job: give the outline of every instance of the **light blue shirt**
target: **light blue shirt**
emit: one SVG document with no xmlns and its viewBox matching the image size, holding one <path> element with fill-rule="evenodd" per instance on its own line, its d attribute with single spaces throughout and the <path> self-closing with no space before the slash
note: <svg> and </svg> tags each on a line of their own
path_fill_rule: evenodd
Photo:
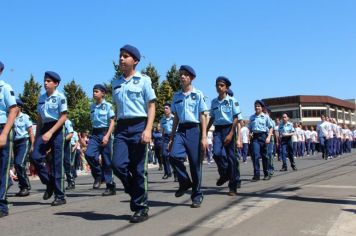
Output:
<svg viewBox="0 0 356 236">
<path fill-rule="evenodd" d="M 4 80 L 0 80 L 0 124 L 6 124 L 7 120 L 8 110 L 9 108 L 16 105 L 16 100 L 14 92 L 11 86 L 3 81 Z"/>
<path fill-rule="evenodd" d="M 296 132 L 295 131 L 295 130 L 292 123 L 291 122 L 287 122 L 285 125 L 282 121 L 279 126 L 278 131 L 281 136 L 284 134 L 288 134 Z"/>
<path fill-rule="evenodd" d="M 28 138 L 29 136 L 28 129 L 33 126 L 29 116 L 28 115 L 21 112 L 20 113 L 16 118 L 14 122 L 14 126 L 15 136 L 14 140 L 18 140 L 24 138 Z"/>
<path fill-rule="evenodd" d="M 165 115 L 161 118 L 160 122 L 162 133 L 166 135 L 170 135 L 172 131 L 174 120 L 174 115 L 171 114 L 168 118 Z"/>
<path fill-rule="evenodd" d="M 56 89 L 52 95 L 48 97 L 46 93 L 42 94 L 39 99 L 39 101 L 37 107 L 37 111 L 40 115 L 42 119 L 42 122 L 45 123 L 51 122 L 59 120 L 60 117 L 62 113 L 67 111 L 67 101 L 64 95 L 59 92 Z"/>
<path fill-rule="evenodd" d="M 269 129 L 274 127 L 269 116 L 263 113 L 259 114 L 261 115 L 257 115 L 255 114 L 250 117 L 250 121 L 249 126 L 250 131 L 254 133 L 258 133 L 269 132 Z"/>
<path fill-rule="evenodd" d="M 103 102 L 99 104 L 94 104 L 96 103 L 91 104 L 90 109 L 90 116 L 93 128 L 105 128 L 109 127 L 110 123 L 110 119 L 114 118 L 115 114 L 112 107 L 112 104 L 104 100 L 103 101 Z"/>
<path fill-rule="evenodd" d="M 193 88 L 193 89 L 190 93 L 185 95 L 182 91 L 175 93 L 173 99 L 171 107 L 171 111 L 177 115 L 179 119 L 179 124 L 191 122 L 192 123 L 200 123 L 200 114 L 208 110 L 207 106 L 205 102 L 203 93 L 200 91 Z"/>
<path fill-rule="evenodd" d="M 74 130 L 73 135 L 70 142 L 72 144 L 70 145 L 75 145 L 77 141 L 79 141 L 78 133 L 75 131 Z"/>
<path fill-rule="evenodd" d="M 213 125 L 227 125 L 232 124 L 235 117 L 237 117 L 240 121 L 242 118 L 238 102 L 236 101 L 234 97 L 231 97 L 227 95 L 223 100 L 219 100 L 219 98 L 216 98 L 212 100 L 211 106 L 210 115 L 214 120 Z"/>
<path fill-rule="evenodd" d="M 68 119 L 67 119 L 64 124 L 65 128 L 65 135 L 67 135 L 74 132 L 72 122 Z"/>
<path fill-rule="evenodd" d="M 146 75 L 141 74 L 140 72 L 136 72 L 129 80 L 125 80 L 124 76 L 120 76 L 119 78 L 112 81 L 113 95 L 113 100 L 116 105 L 116 119 L 127 119 L 132 118 L 147 117 L 148 107 L 148 103 L 153 101 L 157 98 L 151 84 L 151 78 Z"/>
</svg>

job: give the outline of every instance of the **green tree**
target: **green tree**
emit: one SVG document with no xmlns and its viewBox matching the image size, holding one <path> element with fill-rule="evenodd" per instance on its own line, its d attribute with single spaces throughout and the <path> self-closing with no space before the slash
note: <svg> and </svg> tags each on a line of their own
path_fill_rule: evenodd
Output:
<svg viewBox="0 0 356 236">
<path fill-rule="evenodd" d="M 171 88 L 172 88 L 173 92 L 176 92 L 180 90 L 180 74 L 178 69 L 177 68 L 176 64 L 173 64 L 169 71 L 168 71 L 166 75 L 167 81 L 168 81 Z"/>
<path fill-rule="evenodd" d="M 76 104 L 77 104 L 79 100 L 81 100 L 85 98 L 87 98 L 87 96 L 81 86 L 75 83 L 74 78 L 72 81 L 64 85 L 64 95 L 66 96 L 67 100 L 68 108 L 69 112 L 74 109 L 76 108 Z"/>
<path fill-rule="evenodd" d="M 69 110 L 69 118 L 72 122 L 76 131 L 82 132 L 86 130 L 90 130 L 92 126 L 91 127 L 90 112 L 90 102 L 89 98 L 85 97 L 80 99 L 78 99 L 74 109 Z"/>
<path fill-rule="evenodd" d="M 164 80 L 161 84 L 158 89 L 156 104 L 156 114 L 155 121 L 158 122 L 163 115 L 164 113 L 163 105 L 167 102 L 171 102 L 173 97 L 173 90 L 167 80 Z"/>
<path fill-rule="evenodd" d="M 152 84 L 152 88 L 154 89 L 156 96 L 158 91 L 159 85 L 159 80 L 160 76 L 157 71 L 155 67 L 150 63 L 149 64 L 149 65 L 141 71 L 141 73 L 146 75 L 150 77 L 151 79 Z"/>
<path fill-rule="evenodd" d="M 22 101 L 23 101 L 24 105 L 23 109 L 24 113 L 28 114 L 33 122 L 36 122 L 38 117 L 37 110 L 37 105 L 41 90 L 42 85 L 41 87 L 40 83 L 39 83 L 34 80 L 34 76 L 31 74 L 29 81 L 25 81 L 24 85 L 24 89 L 22 95 L 20 92 L 19 97 Z"/>
</svg>

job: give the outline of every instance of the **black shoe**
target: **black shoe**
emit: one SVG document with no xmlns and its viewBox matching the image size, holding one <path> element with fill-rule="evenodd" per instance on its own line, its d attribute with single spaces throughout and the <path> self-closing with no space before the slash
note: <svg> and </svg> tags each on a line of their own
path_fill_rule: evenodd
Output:
<svg viewBox="0 0 356 236">
<path fill-rule="evenodd" d="M 48 185 L 47 186 L 45 193 L 44 191 L 43 199 L 46 200 L 50 199 L 53 194 L 54 190 L 52 186 Z"/>
<path fill-rule="evenodd" d="M 260 176 L 254 176 L 251 181 L 254 182 L 259 181 L 260 180 Z"/>
<path fill-rule="evenodd" d="M 15 195 L 19 197 L 24 197 L 29 196 L 30 192 L 29 191 L 27 188 L 23 188 L 25 189 L 22 189 Z"/>
<path fill-rule="evenodd" d="M 93 184 L 93 189 L 99 189 L 101 185 L 101 179 L 95 179 L 95 180 Z"/>
<path fill-rule="evenodd" d="M 217 180 L 216 184 L 217 186 L 221 186 L 227 182 L 228 181 L 224 178 L 221 178 L 221 177 Z"/>
<path fill-rule="evenodd" d="M 73 183 L 69 184 L 68 185 L 68 186 L 64 189 L 69 190 L 75 189 L 75 184 Z"/>
<path fill-rule="evenodd" d="M 194 201 L 191 205 L 190 207 L 193 208 L 200 208 L 202 202 L 200 201 Z"/>
<path fill-rule="evenodd" d="M 297 171 L 297 168 L 296 167 L 292 167 L 293 170 L 296 171 Z"/>
<path fill-rule="evenodd" d="M 148 215 L 147 212 L 137 211 L 139 212 L 136 212 L 131 216 L 130 221 L 132 223 L 139 223 L 144 221 L 148 219 Z"/>
<path fill-rule="evenodd" d="M 168 179 L 168 175 L 165 174 L 162 178 L 163 179 Z"/>
<path fill-rule="evenodd" d="M 281 172 L 286 171 L 287 171 L 287 168 L 284 167 L 280 169 Z"/>
<path fill-rule="evenodd" d="M 103 191 L 102 196 L 107 196 L 116 195 L 116 189 L 114 188 L 106 188 L 104 192 Z"/>
<path fill-rule="evenodd" d="M 61 205 L 66 204 L 66 200 L 64 199 L 58 199 L 56 198 L 51 204 L 51 206 L 57 206 Z"/>
<path fill-rule="evenodd" d="M 230 189 L 228 193 L 229 196 L 237 196 L 237 191 L 236 190 L 232 190 Z"/>
<path fill-rule="evenodd" d="M 8 212 L 6 212 L 0 211 L 0 218 L 7 216 L 8 216 Z"/>
<path fill-rule="evenodd" d="M 264 176 L 263 180 L 270 180 L 271 178 L 271 176 L 269 175 L 265 176 Z"/>
<path fill-rule="evenodd" d="M 175 193 L 175 197 L 180 197 L 184 195 L 186 191 L 192 187 L 192 185 L 190 182 L 188 185 L 184 186 L 180 186 L 179 188 Z"/>
</svg>

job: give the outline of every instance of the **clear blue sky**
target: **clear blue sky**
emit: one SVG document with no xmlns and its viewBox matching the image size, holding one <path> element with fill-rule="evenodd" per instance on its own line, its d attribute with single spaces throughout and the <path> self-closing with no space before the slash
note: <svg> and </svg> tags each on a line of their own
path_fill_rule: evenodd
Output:
<svg viewBox="0 0 356 236">
<path fill-rule="evenodd" d="M 212 98 L 216 96 L 215 87 L 215 78 L 223 74 L 232 80 L 232 88 L 245 116 L 249 116 L 253 111 L 253 101 L 258 98 L 294 95 L 328 95 L 340 98 L 356 98 L 356 0 L 300 0 L 296 1 L 276 0 L 260 0 L 244 1 L 236 0 L 212 1 L 208 0 L 152 1 L 128 1 L 116 0 L 94 1 L 75 0 L 49 1 L 2 0 L 0 18 L 0 60 L 5 63 L 6 68 L 2 77 L 12 85 L 16 93 L 23 92 L 23 82 L 28 79 L 32 73 L 37 81 L 42 82 L 44 71 L 51 70 L 58 72 L 63 80 L 60 90 L 64 84 L 74 78 L 90 96 L 92 87 L 95 83 L 108 82 L 114 74 L 112 62 L 118 60 L 119 48 L 127 43 L 137 46 L 144 56 L 138 68 L 140 70 L 150 63 L 156 67 L 163 80 L 172 64 L 188 64 L 194 67 L 198 76 L 193 83 L 209 97 L 208 107 Z"/>
</svg>

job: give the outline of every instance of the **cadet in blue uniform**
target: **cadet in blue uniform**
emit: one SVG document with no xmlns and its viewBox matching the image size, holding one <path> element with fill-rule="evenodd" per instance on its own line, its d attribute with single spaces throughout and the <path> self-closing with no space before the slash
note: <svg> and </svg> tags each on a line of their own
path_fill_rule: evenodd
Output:
<svg viewBox="0 0 356 236">
<path fill-rule="evenodd" d="M 93 87 L 93 97 L 95 101 L 90 107 L 90 116 L 92 123 L 93 131 L 88 143 L 87 149 L 85 153 L 85 157 L 91 168 L 94 181 L 93 189 L 99 188 L 102 174 L 106 183 L 106 191 L 101 195 L 105 196 L 116 195 L 116 185 L 113 180 L 112 161 L 112 141 L 113 143 L 112 135 L 115 125 L 115 114 L 112 108 L 112 104 L 104 100 L 106 89 L 102 84 L 98 84 Z M 101 155 L 102 161 L 102 170 L 99 164 L 99 155 Z"/>
<path fill-rule="evenodd" d="M 155 115 L 155 103 L 156 97 L 152 87 L 150 77 L 142 74 L 135 69 L 140 60 L 140 52 L 136 47 L 129 45 L 125 45 L 120 50 L 120 56 L 119 65 L 123 75 L 112 81 L 113 95 L 113 100 L 116 105 L 117 123 L 114 135 L 114 144 L 113 167 L 114 173 L 119 177 L 123 184 L 125 191 L 131 196 L 130 207 L 134 213 L 130 220 L 133 223 L 138 223 L 148 219 L 148 197 L 147 166 L 148 158 L 147 154 L 148 146 L 151 140 L 153 123 Z"/>
<path fill-rule="evenodd" d="M 287 114 L 285 113 L 284 112 L 282 116 L 283 122 L 280 123 L 278 130 L 281 143 L 281 148 L 282 164 L 283 162 L 282 167 L 280 171 L 287 171 L 287 166 L 286 157 L 288 156 L 290 163 L 291 166 L 293 170 L 297 170 L 293 156 L 293 152 L 292 137 L 293 136 L 295 132 L 295 127 L 294 129 L 293 123 L 289 122 L 289 118 Z"/>
<path fill-rule="evenodd" d="M 273 125 L 271 121 L 270 117 L 263 113 L 263 109 L 266 105 L 260 100 L 256 100 L 254 104 L 255 106 L 255 114 L 250 117 L 249 129 L 252 134 L 252 148 L 253 156 L 252 154 L 253 161 L 254 175 L 251 181 L 256 181 L 260 180 L 260 165 L 259 160 L 262 156 L 262 161 L 264 176 L 264 180 L 268 180 L 271 179 L 271 174 L 268 169 L 267 147 L 270 142 L 271 138 L 273 134 Z"/>
<path fill-rule="evenodd" d="M 192 187 L 192 191 L 191 198 L 192 202 L 191 207 L 196 208 L 200 207 L 203 200 L 203 195 L 201 191 L 201 187 L 202 173 L 201 169 L 202 161 L 201 157 L 205 157 L 204 153 L 208 146 L 207 141 L 207 131 L 206 133 L 207 124 L 206 117 L 207 107 L 205 102 L 203 93 L 193 87 L 192 82 L 195 78 L 196 74 L 193 68 L 187 65 L 182 65 L 179 70 L 180 72 L 181 91 L 174 94 L 172 105 L 172 111 L 174 115 L 174 122 L 171 135 L 170 147 L 171 145 L 171 163 L 177 172 L 179 187 L 175 194 L 176 197 L 181 197 L 188 189 Z M 184 165 L 185 157 L 188 156 L 192 180 L 191 181 Z M 178 125 L 178 130 L 176 129 Z"/>
<path fill-rule="evenodd" d="M 51 206 L 56 206 L 66 204 L 64 184 L 64 154 L 65 132 L 64 124 L 67 119 L 67 101 L 64 95 L 56 90 L 61 80 L 60 76 L 56 73 L 51 71 L 46 71 L 44 77 L 44 85 L 46 92 L 39 97 L 37 108 L 39 114 L 37 122 L 36 134 L 34 148 L 33 152 L 31 156 L 35 167 L 42 183 L 46 185 L 46 190 L 43 196 L 44 200 L 50 199 L 54 192 L 55 198 Z M 49 173 L 46 163 L 46 155 L 50 149 L 53 155 L 53 156 L 50 162 L 51 169 L 51 173 Z"/>
<path fill-rule="evenodd" d="M 26 159 L 30 151 L 33 150 L 34 136 L 32 130 L 32 123 L 29 116 L 22 112 L 23 103 L 19 98 L 16 101 L 18 107 L 19 107 L 20 111 L 17 116 L 14 123 L 14 127 L 15 135 L 13 148 L 14 156 L 14 164 L 18 179 L 20 191 L 15 195 L 21 197 L 28 196 L 30 188 L 30 183 L 26 173 Z"/>
<path fill-rule="evenodd" d="M 239 122 L 242 118 L 238 102 L 231 96 L 227 95 L 227 91 L 231 85 L 230 79 L 221 76 L 216 79 L 216 89 L 219 96 L 212 100 L 210 114 L 211 117 L 207 126 L 208 131 L 213 124 L 215 128 L 213 135 L 213 157 L 218 167 L 218 171 L 220 176 L 215 185 L 220 186 L 229 180 L 229 196 L 237 196 L 237 188 L 239 188 L 241 184 L 239 167 L 237 157 L 236 157 L 234 148 L 236 133 L 235 131 L 237 126 L 237 134 L 240 134 L 241 126 Z M 238 135 L 238 139 L 237 143 L 241 145 L 241 135 Z"/>
<path fill-rule="evenodd" d="M 71 158 L 72 160 L 71 144 L 71 140 L 73 136 L 73 132 L 74 132 L 72 123 L 68 118 L 65 122 L 64 127 L 65 125 L 65 137 L 64 156 L 64 170 L 66 177 L 67 184 L 66 190 L 74 189 L 75 188 L 75 184 L 74 177 L 72 173 Z"/>
<path fill-rule="evenodd" d="M 12 137 L 12 133 L 11 129 L 14 123 L 16 117 L 18 113 L 18 109 L 16 105 L 16 101 L 14 92 L 11 86 L 2 80 L 0 80 L 0 137 L 0 218 L 8 215 L 9 211 L 8 207 L 8 203 L 6 197 L 6 193 L 8 188 L 9 180 L 9 170 L 11 158 L 10 157 L 10 141 Z M 4 64 L 0 61 L 0 77 L 3 72 L 4 68 Z"/>
<path fill-rule="evenodd" d="M 159 167 L 158 170 L 161 171 L 162 169 L 162 141 L 163 137 L 162 136 L 160 124 L 158 123 L 152 134 L 153 141 L 154 145 L 154 159 L 153 164 L 156 164 L 158 160 Z"/>
<path fill-rule="evenodd" d="M 164 106 L 164 116 L 161 118 L 160 123 L 163 137 L 162 148 L 163 165 L 164 169 L 164 176 L 161 178 L 163 179 L 171 178 L 172 174 L 170 162 L 170 154 L 168 149 L 168 145 L 170 140 L 170 136 L 172 132 L 173 123 L 174 119 L 174 115 L 171 112 L 171 107 L 170 103 L 165 103 Z"/>
</svg>

